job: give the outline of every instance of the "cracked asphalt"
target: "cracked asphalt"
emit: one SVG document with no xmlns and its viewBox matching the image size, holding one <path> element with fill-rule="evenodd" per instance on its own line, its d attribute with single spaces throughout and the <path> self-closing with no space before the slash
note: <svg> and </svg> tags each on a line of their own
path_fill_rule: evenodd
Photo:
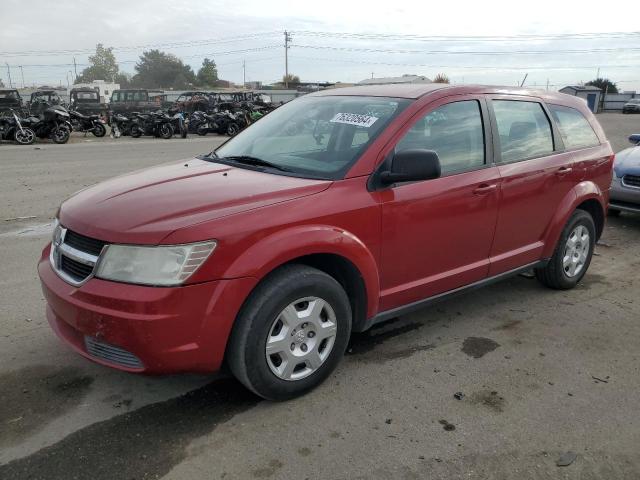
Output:
<svg viewBox="0 0 640 480">
<path fill-rule="evenodd" d="M 566 292 L 549 291 L 527 276 L 519 276 L 387 323 L 353 337 L 346 357 L 333 376 L 310 395 L 285 403 L 267 403 L 248 392 L 227 375 L 147 377 L 113 371 L 82 359 L 57 340 L 47 325 L 35 265 L 50 232 L 49 224 L 60 201 L 82 187 L 121 173 L 206 152 L 224 139 L 215 136 L 183 140 L 123 139 L 55 145 L 44 143 L 27 148 L 0 144 L 0 266 L 0 479 L 306 479 L 640 479 L 640 421 L 638 414 L 640 391 L 640 278 L 640 216 L 611 217 L 587 275 L 577 289 Z M 640 132 L 640 116 L 599 115 L 616 151 L 626 147 L 626 135 Z M 560 467 L 556 462 L 569 451 L 577 454 L 571 465 Z"/>
</svg>

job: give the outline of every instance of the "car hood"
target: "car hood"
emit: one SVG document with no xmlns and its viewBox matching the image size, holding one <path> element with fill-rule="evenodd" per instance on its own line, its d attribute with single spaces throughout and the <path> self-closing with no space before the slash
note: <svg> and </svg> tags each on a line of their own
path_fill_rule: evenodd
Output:
<svg viewBox="0 0 640 480">
<path fill-rule="evenodd" d="M 627 174 L 634 175 L 640 175 L 640 146 L 634 146 L 636 147 L 631 147 L 616 153 L 614 164 L 614 170 L 617 177 L 621 177 Z"/>
<path fill-rule="evenodd" d="M 175 230 L 211 220 L 321 192 L 330 186 L 331 181 L 306 179 L 274 174 L 195 159 L 177 164 L 156 167 L 135 172 L 100 183 L 80 191 L 62 204 L 59 218 L 62 225 L 83 235 L 114 243 L 157 244 Z"/>
</svg>

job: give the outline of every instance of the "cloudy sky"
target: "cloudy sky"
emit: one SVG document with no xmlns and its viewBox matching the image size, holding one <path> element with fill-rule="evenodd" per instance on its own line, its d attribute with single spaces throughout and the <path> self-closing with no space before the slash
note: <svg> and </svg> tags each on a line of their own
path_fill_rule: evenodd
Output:
<svg viewBox="0 0 640 480">
<path fill-rule="evenodd" d="M 598 72 L 618 83 L 620 90 L 640 90 L 640 30 L 637 2 L 624 0 L 590 9 L 588 2 L 547 1 L 523 2 L 406 0 L 399 2 L 324 0 L 320 2 L 213 0 L 200 1 L 152 0 L 93 2 L 80 1 L 2 0 L 2 27 L 0 31 L 0 78 L 8 85 L 7 63 L 14 83 L 21 86 L 23 72 L 25 84 L 67 84 L 75 57 L 79 74 L 96 43 L 112 46 L 123 71 L 134 73 L 135 62 L 144 49 L 156 48 L 173 53 L 197 70 L 204 57 L 215 58 L 221 79 L 242 82 L 242 61 L 246 61 L 246 79 L 269 83 L 279 80 L 284 72 L 284 29 L 293 33 L 289 54 L 289 70 L 305 81 L 333 81 L 356 82 L 365 78 L 409 74 L 432 76 L 443 71 L 455 83 L 516 84 L 528 73 L 526 84 L 556 89 L 568 84 L 592 80 Z"/>
</svg>

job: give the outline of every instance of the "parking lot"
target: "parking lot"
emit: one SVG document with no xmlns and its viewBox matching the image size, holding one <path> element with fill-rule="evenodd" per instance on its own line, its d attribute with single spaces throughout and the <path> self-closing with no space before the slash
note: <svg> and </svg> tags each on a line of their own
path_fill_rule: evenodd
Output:
<svg viewBox="0 0 640 480">
<path fill-rule="evenodd" d="M 192 137 L 182 140 L 129 139 L 87 141 L 81 136 L 65 146 L 41 142 L 29 147 L 0 144 L 2 207 L 0 214 L 0 306 L 0 479 L 245 479 L 250 478 L 475 479 L 552 478 L 581 479 L 640 479 L 640 433 L 638 411 L 640 392 L 640 327 L 639 280 L 640 216 L 626 215 L 610 218 L 588 273 L 577 289 L 562 292 L 545 289 L 528 276 L 519 276 L 395 320 L 353 337 L 347 356 L 335 374 L 310 395 L 284 403 L 263 402 L 227 376 L 141 377 L 91 364 L 64 346 L 48 328 L 35 263 L 50 234 L 50 222 L 59 203 L 78 189 L 122 173 L 207 152 L 228 137 Z M 616 152 L 627 147 L 627 135 L 640 132 L 640 115 L 602 114 L 598 116 Z M 574 462 L 564 468 L 555 464 L 568 451 L 578 454 Z"/>
</svg>

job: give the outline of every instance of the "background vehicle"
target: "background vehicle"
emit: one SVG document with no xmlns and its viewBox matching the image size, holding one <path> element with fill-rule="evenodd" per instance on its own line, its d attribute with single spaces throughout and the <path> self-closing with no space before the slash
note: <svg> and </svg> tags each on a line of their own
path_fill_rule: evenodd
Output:
<svg viewBox="0 0 640 480">
<path fill-rule="evenodd" d="M 83 355 L 102 364 L 133 372 L 217 371 L 225 361 L 244 386 L 266 398 L 280 400 L 307 393 L 329 376 L 344 354 L 351 334 L 454 295 L 533 268 L 540 283 L 555 289 L 572 289 L 585 275 L 604 225 L 614 154 L 595 118 L 581 98 L 519 88 L 414 84 L 344 88 L 313 93 L 287 103 L 231 139 L 209 155 L 124 176 L 83 190 L 62 204 L 52 244 L 44 249 L 39 265 L 49 320 L 57 334 Z"/>
<path fill-rule="evenodd" d="M 106 133 L 106 128 L 99 115 L 85 115 L 79 112 L 73 110 L 69 110 L 70 121 L 73 129 L 75 131 L 87 133 L 91 133 L 97 137 L 104 137 Z"/>
<path fill-rule="evenodd" d="M 131 118 L 122 114 L 117 113 L 111 114 L 109 118 L 111 130 L 111 136 L 115 138 L 119 138 L 121 136 L 126 136 L 131 134 L 131 128 L 136 122 Z"/>
<path fill-rule="evenodd" d="M 32 144 L 35 140 L 35 133 L 30 128 L 23 126 L 21 121 L 15 111 L 11 110 L 11 116 L 0 116 L 0 140 L 8 140 L 12 141 L 15 140 L 18 144 L 27 145 Z"/>
<path fill-rule="evenodd" d="M 62 106 L 63 104 L 62 100 L 57 91 L 53 90 L 39 90 L 32 93 L 30 97 L 29 105 L 29 111 L 31 115 L 40 115 L 47 109 L 52 106 Z"/>
<path fill-rule="evenodd" d="M 610 215 L 619 215 L 621 211 L 640 213 L 640 134 L 630 135 L 629 140 L 634 146 L 617 153 L 614 163 L 613 174 L 610 196 L 609 211 Z"/>
<path fill-rule="evenodd" d="M 73 88 L 70 93 L 70 102 L 69 109 L 85 115 L 100 115 L 107 110 L 106 105 L 100 102 L 100 98 L 99 91 L 91 88 Z"/>
<path fill-rule="evenodd" d="M 630 99 L 628 102 L 623 105 L 623 108 L 622 113 L 640 113 L 640 98 L 633 98 L 635 99 Z"/>
<path fill-rule="evenodd" d="M 18 91 L 14 89 L 0 89 L 0 116 L 4 113 L 8 113 L 12 110 L 21 113 L 23 108 L 22 99 Z"/>
<path fill-rule="evenodd" d="M 114 90 L 111 95 L 109 108 L 112 113 L 119 113 L 125 115 L 125 116 L 134 112 L 138 112 L 145 113 L 157 110 L 158 106 L 154 101 L 150 100 L 148 90 L 144 89 L 122 89 L 120 90 Z"/>
</svg>

